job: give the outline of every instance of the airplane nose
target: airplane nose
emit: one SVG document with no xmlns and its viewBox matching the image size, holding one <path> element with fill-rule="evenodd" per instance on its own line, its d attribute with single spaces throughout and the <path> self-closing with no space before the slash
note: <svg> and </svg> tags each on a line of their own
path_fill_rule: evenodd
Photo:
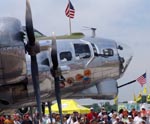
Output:
<svg viewBox="0 0 150 124">
<path fill-rule="evenodd" d="M 132 59 L 133 55 L 133 52 L 130 47 L 125 44 L 121 43 L 118 42 L 117 45 L 118 52 L 120 64 L 120 73 L 123 74 L 127 68 L 129 64 Z"/>
</svg>

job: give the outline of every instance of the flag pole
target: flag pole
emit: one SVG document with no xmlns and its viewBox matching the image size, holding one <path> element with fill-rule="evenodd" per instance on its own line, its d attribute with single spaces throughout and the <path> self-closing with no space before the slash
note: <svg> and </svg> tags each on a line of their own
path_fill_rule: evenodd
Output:
<svg viewBox="0 0 150 124">
<path fill-rule="evenodd" d="M 71 35 L 71 18 L 69 16 L 69 35 Z"/>
<path fill-rule="evenodd" d="M 147 79 L 148 75 L 147 70 L 146 68 L 146 86 L 147 88 L 146 89 L 148 90 L 148 84 Z M 146 96 L 147 94 L 148 96 L 148 91 L 147 92 Z"/>
<path fill-rule="evenodd" d="M 69 35 L 71 35 L 71 19 L 69 15 Z M 70 9 L 70 0 L 68 0 L 69 6 Z M 70 11 L 70 10 L 69 9 L 69 11 Z"/>
</svg>

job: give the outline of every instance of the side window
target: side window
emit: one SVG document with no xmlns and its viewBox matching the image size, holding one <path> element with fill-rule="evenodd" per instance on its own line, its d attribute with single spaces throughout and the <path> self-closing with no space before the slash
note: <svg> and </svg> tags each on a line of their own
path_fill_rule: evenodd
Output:
<svg viewBox="0 0 150 124">
<path fill-rule="evenodd" d="M 60 60 L 63 61 L 71 61 L 72 59 L 72 55 L 70 51 L 64 51 L 66 52 L 61 52 L 60 55 Z"/>
<path fill-rule="evenodd" d="M 110 57 L 114 55 L 114 50 L 111 48 L 103 48 L 102 50 L 101 48 L 101 52 L 103 56 L 104 57 Z"/>
<path fill-rule="evenodd" d="M 90 58 L 91 54 L 91 52 L 88 44 L 74 44 L 75 53 L 76 57 L 83 58 Z"/>
<path fill-rule="evenodd" d="M 94 55 L 97 56 L 98 54 L 98 52 L 96 48 L 95 44 L 91 43 L 92 47 L 93 47 Z"/>
</svg>

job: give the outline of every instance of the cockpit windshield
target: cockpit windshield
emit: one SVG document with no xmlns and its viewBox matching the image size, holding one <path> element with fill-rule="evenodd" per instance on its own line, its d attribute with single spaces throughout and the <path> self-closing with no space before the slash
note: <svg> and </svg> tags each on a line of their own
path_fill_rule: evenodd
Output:
<svg viewBox="0 0 150 124">
<path fill-rule="evenodd" d="M 75 54 L 77 58 L 79 56 L 81 58 L 90 58 L 91 54 L 90 49 L 88 45 L 89 44 L 74 44 Z"/>
</svg>

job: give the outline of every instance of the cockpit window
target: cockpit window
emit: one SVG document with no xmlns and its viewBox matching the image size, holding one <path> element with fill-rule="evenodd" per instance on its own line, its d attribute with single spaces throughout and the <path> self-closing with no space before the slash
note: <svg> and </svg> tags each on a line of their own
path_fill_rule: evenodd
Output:
<svg viewBox="0 0 150 124">
<path fill-rule="evenodd" d="M 83 58 L 90 58 L 91 54 L 90 49 L 88 44 L 74 44 L 75 53 L 76 57 Z"/>
<path fill-rule="evenodd" d="M 61 52 L 60 55 L 60 60 L 63 61 L 71 61 L 72 59 L 72 55 L 70 51 L 64 51 L 66 52 Z"/>
</svg>

